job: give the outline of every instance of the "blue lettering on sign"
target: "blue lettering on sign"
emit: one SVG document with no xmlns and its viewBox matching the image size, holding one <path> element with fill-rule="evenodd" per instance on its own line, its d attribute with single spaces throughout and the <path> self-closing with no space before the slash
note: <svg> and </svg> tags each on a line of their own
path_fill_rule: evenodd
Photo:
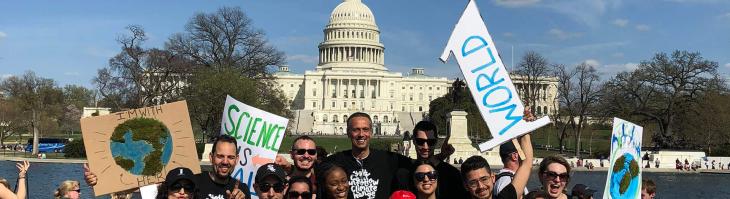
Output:
<svg viewBox="0 0 730 199">
<path fill-rule="evenodd" d="M 252 196 L 257 196 L 257 195 L 253 188 L 253 184 L 252 179 L 253 181 L 254 172 L 252 171 L 249 172 L 247 181 L 244 181 L 244 172 L 242 168 L 240 168 L 236 170 L 233 176 L 233 178 L 238 180 L 241 182 L 247 182 L 246 184 L 249 188 L 250 192 Z"/>
<path fill-rule="evenodd" d="M 499 136 L 505 133 L 515 125 L 521 121 L 523 116 L 519 112 L 518 115 L 513 115 L 517 106 L 513 100 L 513 92 L 506 86 L 497 86 L 505 81 L 503 77 L 498 78 L 496 77 L 500 67 L 494 67 L 490 77 L 488 72 L 483 71 L 496 63 L 496 60 L 488 43 L 482 36 L 474 35 L 467 38 L 463 43 L 461 51 L 462 57 L 466 57 L 480 50 L 485 49 L 489 60 L 484 64 L 476 67 L 469 72 L 477 75 L 475 82 L 475 87 L 482 96 L 482 105 L 489 109 L 489 113 L 503 112 L 506 111 L 505 120 L 512 121 L 498 132 Z M 494 99 L 489 97 L 493 94 L 498 91 L 506 92 L 506 99 Z M 478 42 L 476 46 L 469 49 L 467 49 L 467 45 L 473 42 Z"/>
</svg>

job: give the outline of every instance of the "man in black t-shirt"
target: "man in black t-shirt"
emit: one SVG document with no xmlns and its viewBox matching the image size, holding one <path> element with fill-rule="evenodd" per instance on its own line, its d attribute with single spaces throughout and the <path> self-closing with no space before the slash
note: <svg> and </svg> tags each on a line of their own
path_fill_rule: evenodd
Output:
<svg viewBox="0 0 730 199">
<path fill-rule="evenodd" d="M 439 175 L 436 197 L 439 198 L 467 198 L 468 195 L 462 183 L 462 178 L 458 169 L 444 161 L 434 155 L 434 151 L 437 140 L 438 131 L 436 126 L 431 121 L 420 121 L 415 126 L 413 130 L 413 142 L 416 150 L 417 160 L 425 160 L 431 163 Z M 454 148 L 447 144 L 447 146 L 442 146 L 442 154 L 448 154 L 453 153 L 453 149 Z M 445 149 L 452 150 L 452 152 L 446 152 Z"/>
<path fill-rule="evenodd" d="M 212 150 L 209 155 L 210 160 L 213 168 L 213 172 L 204 172 L 195 175 L 196 179 L 200 185 L 199 184 L 200 193 L 203 199 L 217 199 L 222 198 L 231 199 L 250 199 L 250 192 L 249 188 L 246 184 L 241 182 L 230 176 L 239 160 L 239 157 L 237 151 L 237 141 L 233 137 L 223 134 L 217 137 L 213 145 Z"/>
<path fill-rule="evenodd" d="M 496 199 L 516 198 L 520 195 L 524 195 L 524 189 L 527 183 L 531 171 L 533 155 L 532 145 L 529 134 L 522 136 L 520 143 L 521 146 L 525 155 L 524 163 L 521 164 L 517 170 L 511 183 L 503 188 L 497 195 L 493 195 L 493 191 L 495 180 L 495 174 L 492 172 L 487 160 L 480 156 L 473 156 L 467 159 L 461 166 L 461 173 L 464 180 L 464 185 L 473 199 L 483 199 L 498 198 Z"/>
<path fill-rule="evenodd" d="M 392 192 L 399 189 L 407 189 L 412 169 L 412 164 L 410 158 L 392 152 L 377 150 L 370 150 L 369 143 L 372 133 L 372 121 L 369 115 L 360 111 L 351 115 L 347 121 L 347 134 L 351 141 L 352 149 L 336 153 L 326 158 L 323 162 L 327 162 L 334 163 L 343 167 L 349 177 L 350 191 L 349 198 L 360 199 L 387 199 Z M 318 177 L 323 178 L 326 176 L 319 176 Z"/>
</svg>

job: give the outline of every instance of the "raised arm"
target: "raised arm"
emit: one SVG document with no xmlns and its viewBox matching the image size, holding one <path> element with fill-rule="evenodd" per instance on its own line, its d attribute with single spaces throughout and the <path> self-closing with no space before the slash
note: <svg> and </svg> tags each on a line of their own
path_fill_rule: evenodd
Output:
<svg viewBox="0 0 730 199">
<path fill-rule="evenodd" d="M 516 172 L 513 179 L 512 184 L 514 186 L 518 196 L 524 196 L 524 188 L 526 187 L 531 171 L 532 167 L 533 155 L 533 150 L 529 133 L 521 137 L 520 145 L 525 155 L 525 158 L 521 162 L 520 166 Z"/>
<path fill-rule="evenodd" d="M 18 172 L 17 193 L 17 198 L 20 199 L 25 199 L 27 195 L 27 189 L 26 185 L 27 185 L 26 181 L 27 173 L 28 170 L 30 165 L 28 161 L 27 160 L 22 162 L 16 163 L 16 167 L 18 168 Z"/>
</svg>

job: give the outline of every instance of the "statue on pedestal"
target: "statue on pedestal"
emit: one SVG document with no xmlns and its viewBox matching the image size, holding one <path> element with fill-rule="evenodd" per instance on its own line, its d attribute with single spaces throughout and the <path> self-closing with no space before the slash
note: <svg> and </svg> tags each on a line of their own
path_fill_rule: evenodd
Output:
<svg viewBox="0 0 730 199">
<path fill-rule="evenodd" d="M 458 77 L 452 84 L 452 103 L 454 106 L 454 110 L 464 110 L 461 106 L 461 100 L 463 97 L 464 88 L 466 85 L 462 79 L 461 81 Z"/>
</svg>

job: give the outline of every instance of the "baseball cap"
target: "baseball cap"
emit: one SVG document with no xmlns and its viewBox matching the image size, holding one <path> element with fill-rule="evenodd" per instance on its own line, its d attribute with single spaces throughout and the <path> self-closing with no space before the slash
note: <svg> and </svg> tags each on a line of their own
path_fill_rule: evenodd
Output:
<svg viewBox="0 0 730 199">
<path fill-rule="evenodd" d="M 571 196 L 572 195 L 581 198 L 588 198 L 593 195 L 596 191 L 596 190 L 589 189 L 589 187 L 583 184 L 577 184 L 573 187 L 572 192 Z"/>
<path fill-rule="evenodd" d="M 390 196 L 390 199 L 416 199 L 416 197 L 412 192 L 404 190 L 400 190 L 395 192 Z"/>
<path fill-rule="evenodd" d="M 499 151 L 500 157 L 505 157 L 510 154 L 516 152 L 518 152 L 512 141 L 508 141 L 501 145 Z"/>
<path fill-rule="evenodd" d="M 286 174 L 283 168 L 273 163 L 268 163 L 259 167 L 256 174 L 255 178 L 255 182 L 259 183 L 261 182 L 267 177 L 272 175 L 282 182 L 286 182 Z"/>
<path fill-rule="evenodd" d="M 164 186 L 168 187 L 172 186 L 177 181 L 185 179 L 190 181 L 194 184 L 195 184 L 193 172 L 188 168 L 182 167 L 178 167 L 174 169 L 173 169 L 168 172 L 166 176 Z"/>
</svg>

